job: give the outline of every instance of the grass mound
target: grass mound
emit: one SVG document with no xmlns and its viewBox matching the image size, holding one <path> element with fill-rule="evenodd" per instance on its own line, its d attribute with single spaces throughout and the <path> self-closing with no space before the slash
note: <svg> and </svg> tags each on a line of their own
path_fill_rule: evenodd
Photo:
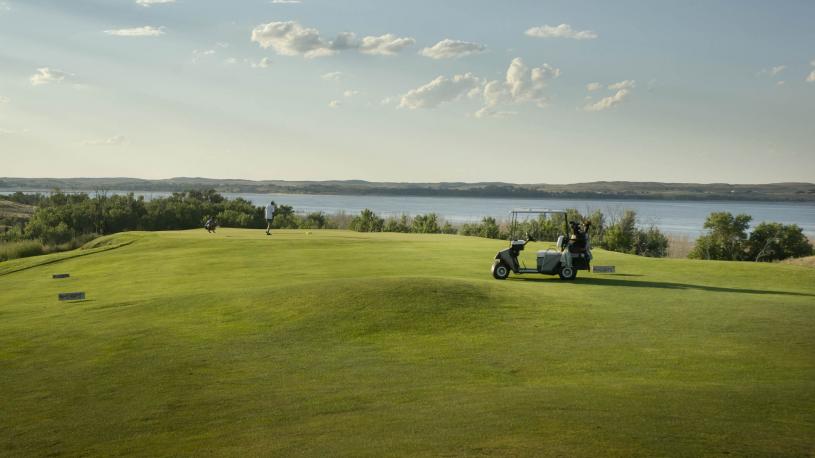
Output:
<svg viewBox="0 0 815 458">
<path fill-rule="evenodd" d="M 597 263 L 617 265 L 618 276 L 581 273 L 576 283 L 538 276 L 493 280 L 488 272 L 491 259 L 504 242 L 456 236 L 352 233 L 339 231 L 279 231 L 267 238 L 262 231 L 226 230 L 213 234 L 197 231 L 122 234 L 93 241 L 82 250 L 0 263 L 0 342 L 0 413 L 0 447 L 0 454 L 279 455 L 359 456 L 406 455 L 492 455 L 639 456 L 712 454 L 795 456 L 811 454 L 815 423 L 815 270 L 789 265 L 646 259 L 597 250 Z M 59 304 L 56 292 L 86 291 L 87 301 Z M 51 280 L 54 272 L 69 272 L 69 279 Z"/>
</svg>

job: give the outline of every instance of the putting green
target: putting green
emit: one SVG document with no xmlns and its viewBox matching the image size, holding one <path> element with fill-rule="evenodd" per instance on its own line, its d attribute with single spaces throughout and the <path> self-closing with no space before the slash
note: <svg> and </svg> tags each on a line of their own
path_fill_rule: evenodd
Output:
<svg viewBox="0 0 815 458">
<path fill-rule="evenodd" d="M 493 255 L 507 242 L 445 235 L 362 234 L 342 231 L 277 231 L 269 238 L 262 231 L 220 229 L 215 235 L 199 231 L 121 234 L 92 242 L 95 248 L 0 263 L 0 455 L 299 455 L 328 456 L 455 455 L 663 456 L 668 455 L 800 456 L 815 453 L 815 270 L 791 265 L 647 259 L 595 250 L 596 263 L 616 265 L 617 275 L 580 273 L 575 283 L 537 275 L 494 281 L 489 271 Z M 57 302 L 57 292 L 85 291 L 86 302 Z M 51 273 L 71 273 L 68 279 L 54 280 Z"/>
</svg>

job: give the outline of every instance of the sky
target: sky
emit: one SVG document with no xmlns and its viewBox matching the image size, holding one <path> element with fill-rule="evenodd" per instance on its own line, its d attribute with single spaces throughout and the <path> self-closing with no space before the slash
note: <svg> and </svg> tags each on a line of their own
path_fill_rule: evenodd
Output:
<svg viewBox="0 0 815 458">
<path fill-rule="evenodd" d="M 568 183 L 604 180 L 755 183 L 815 180 L 815 1 L 577 1 L 193 0 L 0 0 L 0 177 L 192 177 L 305 180 L 362 179 L 370 181 Z"/>
</svg>

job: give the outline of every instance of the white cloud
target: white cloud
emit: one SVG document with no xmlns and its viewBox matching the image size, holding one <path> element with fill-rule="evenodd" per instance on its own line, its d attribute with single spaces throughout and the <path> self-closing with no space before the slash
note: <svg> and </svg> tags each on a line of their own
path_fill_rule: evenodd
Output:
<svg viewBox="0 0 815 458">
<path fill-rule="evenodd" d="M 144 7 L 149 7 L 153 5 L 166 4 L 176 3 L 174 2 L 177 0 L 136 0 L 136 3 Z"/>
<path fill-rule="evenodd" d="M 4 96 L 0 96 L 0 105 L 9 103 L 10 101 L 10 99 L 8 97 Z"/>
<path fill-rule="evenodd" d="M 39 68 L 35 74 L 30 77 L 30 83 L 35 86 L 43 85 L 51 83 L 59 83 L 65 80 L 70 74 L 57 70 L 52 69 L 45 67 L 47 68 Z"/>
<path fill-rule="evenodd" d="M 416 41 L 412 38 L 398 37 L 392 34 L 386 34 L 378 37 L 367 36 L 358 41 L 353 33 L 347 32 L 339 33 L 333 41 L 324 40 L 317 29 L 304 27 L 295 21 L 273 22 L 259 25 L 252 30 L 251 41 L 256 42 L 263 48 L 271 48 L 278 54 L 291 56 L 302 55 L 308 58 L 328 56 L 344 50 L 355 49 L 367 54 L 390 55 L 395 54 Z"/>
<path fill-rule="evenodd" d="M 776 84 L 777 86 L 781 86 L 785 85 L 785 81 L 783 80 L 779 81 L 777 81 Z"/>
<path fill-rule="evenodd" d="M 297 4 L 301 3 L 301 0 L 271 0 L 270 3 L 273 4 Z"/>
<path fill-rule="evenodd" d="M 209 49 L 205 50 L 193 50 L 193 54 L 192 63 L 196 63 L 203 58 L 209 56 L 216 54 L 216 51 L 213 49 Z"/>
<path fill-rule="evenodd" d="M 768 68 L 764 68 L 756 74 L 759 76 L 767 75 L 772 77 L 776 76 L 781 73 L 787 69 L 787 65 L 780 65 Z"/>
<path fill-rule="evenodd" d="M 238 59 L 234 57 L 229 57 L 224 60 L 224 64 L 231 65 L 238 63 Z"/>
<path fill-rule="evenodd" d="M 405 48 L 414 44 L 416 40 L 410 37 L 398 37 L 389 33 L 377 37 L 373 36 L 364 36 L 358 46 L 361 53 L 377 55 L 394 55 Z"/>
<path fill-rule="evenodd" d="M 126 37 L 154 37 L 164 35 L 164 27 L 143 26 L 141 27 L 118 29 L 105 30 L 104 33 L 115 36 Z"/>
<path fill-rule="evenodd" d="M 601 89 L 602 85 L 600 83 L 596 82 L 592 82 L 592 83 L 587 84 L 586 89 L 590 92 L 596 91 L 600 89 Z"/>
<path fill-rule="evenodd" d="M 424 48 L 420 52 L 421 55 L 434 59 L 450 59 L 459 58 L 483 52 L 487 47 L 477 43 L 448 39 L 444 39 L 433 46 Z"/>
<path fill-rule="evenodd" d="M 515 58 L 508 67 L 504 81 L 493 80 L 485 84 L 483 92 L 484 107 L 476 113 L 477 117 L 491 116 L 500 113 L 494 108 L 502 104 L 532 102 L 541 107 L 545 105 L 546 99 L 544 92 L 549 80 L 556 78 L 560 75 L 560 70 L 548 64 L 544 64 L 540 67 L 529 68 L 521 58 Z"/>
<path fill-rule="evenodd" d="M 519 112 L 511 111 L 501 111 L 495 110 L 487 107 L 483 107 L 474 113 L 475 117 L 480 118 L 505 118 L 517 115 Z"/>
<path fill-rule="evenodd" d="M 330 108 L 335 109 L 341 106 L 342 104 L 343 103 L 339 100 L 332 100 L 328 105 Z"/>
<path fill-rule="evenodd" d="M 119 146 L 125 143 L 125 137 L 120 135 L 105 139 L 89 140 L 84 141 L 83 144 L 87 146 Z"/>
<path fill-rule="evenodd" d="M 280 55 L 303 55 L 307 57 L 318 57 L 333 54 L 336 50 L 332 43 L 321 39 L 318 29 L 302 27 L 299 23 L 293 21 L 275 22 L 259 25 L 252 30 L 251 41 L 256 42 L 263 48 L 271 48 Z"/>
<path fill-rule="evenodd" d="M 806 82 L 810 82 L 811 83 L 815 82 L 815 70 L 813 70 L 808 76 L 806 79 Z"/>
<path fill-rule="evenodd" d="M 346 90 L 343 92 L 343 96 L 347 98 L 350 98 L 354 96 L 359 94 L 359 91 L 353 90 Z"/>
<path fill-rule="evenodd" d="M 608 89 L 611 90 L 634 89 L 636 82 L 633 80 L 626 80 L 608 85 Z"/>
<path fill-rule="evenodd" d="M 410 90 L 400 98 L 399 108 L 417 109 L 420 108 L 434 108 L 443 103 L 455 101 L 459 99 L 466 94 L 473 95 L 480 91 L 481 84 L 481 80 L 470 73 L 456 75 L 451 78 L 440 76 L 428 83 L 415 89 Z"/>
<path fill-rule="evenodd" d="M 271 58 L 265 57 L 256 62 L 251 62 L 251 64 L 250 64 L 252 68 L 267 68 L 271 66 L 272 62 Z"/>
<path fill-rule="evenodd" d="M 772 76 L 778 75 L 780 73 L 784 71 L 787 67 L 786 65 L 781 65 L 773 67 L 769 70 L 769 74 Z"/>
<path fill-rule="evenodd" d="M 321 76 L 322 79 L 328 81 L 337 81 L 341 80 L 344 76 L 342 72 L 336 71 L 332 72 L 326 73 Z"/>
<path fill-rule="evenodd" d="M 589 104 L 583 108 L 587 111 L 602 111 L 613 107 L 623 102 L 627 97 L 630 93 L 630 89 L 619 89 L 614 95 L 606 97 L 593 104 Z"/>
<path fill-rule="evenodd" d="M 9 3 L 5 1 L 0 1 L 0 12 L 9 11 L 11 11 L 11 7 Z"/>
<path fill-rule="evenodd" d="M 580 40 L 596 39 L 598 36 L 595 32 L 588 30 L 579 31 L 575 30 L 568 24 L 561 24 L 557 26 L 551 26 L 547 25 L 529 28 L 525 33 L 527 36 L 539 38 L 564 38 Z"/>
<path fill-rule="evenodd" d="M 516 114 L 516 112 L 498 109 L 502 105 L 532 102 L 541 107 L 547 102 L 544 92 L 549 80 L 556 78 L 560 75 L 560 70 L 548 64 L 533 68 L 528 67 L 521 58 L 515 58 L 509 66 L 504 80 L 486 81 L 470 73 L 456 75 L 451 78 L 440 76 L 432 81 L 401 96 L 398 107 L 411 109 L 424 108 L 435 108 L 443 103 L 457 101 L 466 95 L 471 98 L 482 97 L 483 107 L 475 113 L 475 117 L 504 117 Z M 383 104 L 389 103 L 391 99 L 384 99 Z"/>
</svg>

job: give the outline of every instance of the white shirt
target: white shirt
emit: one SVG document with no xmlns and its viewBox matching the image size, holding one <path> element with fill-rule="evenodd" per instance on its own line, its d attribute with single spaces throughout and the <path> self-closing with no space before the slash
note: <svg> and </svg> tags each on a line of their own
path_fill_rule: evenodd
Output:
<svg viewBox="0 0 815 458">
<path fill-rule="evenodd" d="M 266 206 L 265 211 L 265 219 L 272 219 L 276 210 L 276 206 L 270 204 Z"/>
</svg>

